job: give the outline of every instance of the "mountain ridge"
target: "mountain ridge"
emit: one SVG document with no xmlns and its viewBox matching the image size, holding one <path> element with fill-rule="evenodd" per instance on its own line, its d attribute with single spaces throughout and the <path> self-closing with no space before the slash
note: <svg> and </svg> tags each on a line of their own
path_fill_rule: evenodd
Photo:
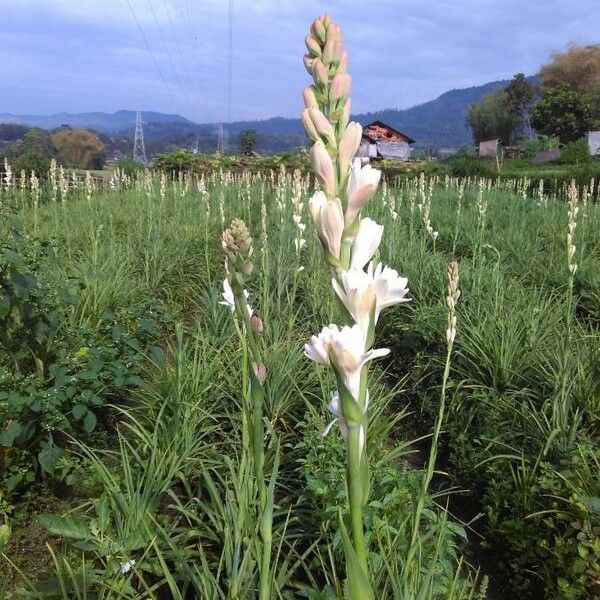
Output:
<svg viewBox="0 0 600 600">
<path fill-rule="evenodd" d="M 363 124 L 379 119 L 417 139 L 417 147 L 458 147 L 472 144 L 471 130 L 465 122 L 469 105 L 480 100 L 485 95 L 507 86 L 510 80 L 497 80 L 480 85 L 449 90 L 432 100 L 406 109 L 385 109 L 355 114 L 351 118 Z M 101 133 L 113 133 L 132 134 L 135 121 L 135 111 L 120 110 L 113 113 L 100 112 L 74 113 L 64 112 L 46 116 L 0 113 L 0 122 L 17 123 L 51 129 L 65 125 L 94 129 Z M 142 119 L 148 126 L 148 137 L 155 139 L 165 137 L 181 136 L 187 140 L 192 136 L 214 135 L 219 123 L 196 123 L 178 114 L 170 114 L 153 111 L 142 111 Z M 227 128 L 230 136 L 238 135 L 243 129 L 255 129 L 259 136 L 272 136 L 290 138 L 286 143 L 293 147 L 297 136 L 297 146 L 302 144 L 303 129 L 299 118 L 272 117 L 267 119 L 236 121 L 228 124 Z M 538 76 L 530 76 L 529 81 L 536 82 Z"/>
</svg>

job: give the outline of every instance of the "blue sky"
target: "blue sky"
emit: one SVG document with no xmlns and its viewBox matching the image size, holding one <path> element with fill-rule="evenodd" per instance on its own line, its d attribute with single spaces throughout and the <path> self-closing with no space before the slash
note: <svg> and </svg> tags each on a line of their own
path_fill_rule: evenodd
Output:
<svg viewBox="0 0 600 600">
<path fill-rule="evenodd" d="M 476 85 L 522 72 L 533 74 L 555 49 L 563 49 L 569 42 L 586 43 L 600 42 L 600 0 L 233 0 L 232 116 L 233 120 L 297 115 L 301 105 L 301 89 L 309 81 L 301 61 L 307 28 L 314 16 L 328 11 L 343 28 L 350 55 L 350 71 L 354 78 L 353 107 L 355 112 L 389 108 L 403 108 L 432 99 L 448 89 Z M 0 62 L 2 69 L 0 113 L 47 114 L 58 112 L 111 111 L 135 107 L 139 96 L 142 109 L 179 113 L 199 122 L 226 120 L 228 111 L 228 0 L 0 0 Z"/>
</svg>

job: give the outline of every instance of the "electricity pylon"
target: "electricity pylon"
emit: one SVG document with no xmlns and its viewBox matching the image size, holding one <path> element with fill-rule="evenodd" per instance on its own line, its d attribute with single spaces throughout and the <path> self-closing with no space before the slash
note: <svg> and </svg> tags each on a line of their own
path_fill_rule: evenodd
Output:
<svg viewBox="0 0 600 600">
<path fill-rule="evenodd" d="M 136 113 L 135 133 L 133 151 L 133 159 L 138 162 L 144 165 L 148 164 L 145 148 L 142 120 L 141 111 L 138 106 Z"/>
</svg>

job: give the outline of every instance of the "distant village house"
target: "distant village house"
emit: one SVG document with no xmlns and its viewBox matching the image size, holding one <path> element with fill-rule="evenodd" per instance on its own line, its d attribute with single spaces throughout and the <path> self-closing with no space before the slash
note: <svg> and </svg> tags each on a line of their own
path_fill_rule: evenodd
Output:
<svg viewBox="0 0 600 600">
<path fill-rule="evenodd" d="M 411 145 L 416 141 L 409 136 L 380 121 L 375 121 L 363 127 L 363 135 L 361 144 L 358 151 L 357 156 L 365 161 L 372 159 L 386 159 L 403 161 L 410 159 L 411 151 Z"/>
<path fill-rule="evenodd" d="M 498 156 L 498 152 L 500 140 L 497 138 L 491 138 L 493 139 L 484 140 L 480 141 L 479 146 L 479 158 L 495 158 Z"/>
<path fill-rule="evenodd" d="M 588 144 L 589 152 L 591 156 L 596 156 L 600 155 L 600 131 L 591 131 L 587 133 L 587 140 Z"/>
</svg>

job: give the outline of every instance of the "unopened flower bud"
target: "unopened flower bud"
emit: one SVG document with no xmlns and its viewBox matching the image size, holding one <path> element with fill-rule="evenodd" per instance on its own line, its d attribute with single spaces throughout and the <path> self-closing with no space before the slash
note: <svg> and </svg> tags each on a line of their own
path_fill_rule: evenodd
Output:
<svg viewBox="0 0 600 600">
<path fill-rule="evenodd" d="M 332 198 L 335 194 L 335 177 L 333 163 L 331 158 L 325 147 L 324 143 L 320 139 L 311 147 L 310 154 L 311 162 L 313 171 L 324 187 L 328 196 Z"/>
<path fill-rule="evenodd" d="M 335 41 L 333 50 L 332 59 L 332 64 L 339 65 L 342 59 L 344 52 L 344 46 L 342 41 Z M 346 64 L 341 72 L 345 72 L 347 67 L 347 56 L 346 59 Z"/>
<path fill-rule="evenodd" d="M 326 39 L 326 30 L 325 26 L 323 22 L 323 17 L 317 17 L 313 22 L 310 29 L 312 35 L 317 38 L 320 42 L 324 43 Z"/>
<path fill-rule="evenodd" d="M 327 14 L 322 17 L 322 21 L 325 28 L 328 29 L 332 22 L 329 14 Z"/>
<path fill-rule="evenodd" d="M 334 41 L 327 41 L 324 47 L 322 58 L 323 62 L 327 67 L 331 65 L 333 59 L 334 49 Z"/>
<path fill-rule="evenodd" d="M 346 101 L 342 110 L 342 115 L 339 121 L 342 128 L 346 127 L 350 119 L 351 107 L 351 101 L 349 97 Z"/>
<path fill-rule="evenodd" d="M 253 369 L 256 377 L 261 384 L 265 382 L 267 375 L 267 370 L 265 365 L 261 364 L 253 363 L 252 366 Z"/>
<path fill-rule="evenodd" d="M 315 92 L 315 89 L 312 85 L 305 88 L 303 92 L 303 96 L 305 105 L 307 109 L 314 108 L 318 108 L 318 104 Z"/>
<path fill-rule="evenodd" d="M 351 85 L 351 76 L 345 73 L 337 73 L 333 78 L 331 82 L 329 96 L 331 100 L 336 102 L 341 99 L 345 99 L 349 94 Z"/>
<path fill-rule="evenodd" d="M 251 318 L 251 327 L 253 332 L 256 333 L 262 333 L 263 331 L 263 323 L 259 316 L 254 314 Z"/>
<path fill-rule="evenodd" d="M 305 37 L 305 43 L 308 51 L 311 56 L 316 57 L 320 57 L 322 52 L 321 47 L 317 40 L 312 36 L 310 35 Z"/>
<path fill-rule="evenodd" d="M 329 82 L 329 78 L 326 66 L 324 65 L 322 61 L 318 59 L 314 59 L 313 69 L 315 70 L 312 73 L 316 83 L 323 85 L 327 85 Z"/>
<path fill-rule="evenodd" d="M 335 147 L 336 145 L 335 133 L 332 125 L 325 115 L 317 108 L 310 108 L 308 112 L 315 128 L 318 133 L 331 147 Z"/>
<path fill-rule="evenodd" d="M 335 23 L 331 23 L 327 28 L 326 37 L 326 41 L 329 42 L 329 41 L 336 42 L 342 41 L 343 37 L 341 27 Z"/>
<path fill-rule="evenodd" d="M 361 143 L 363 130 L 361 125 L 356 122 L 352 122 L 347 127 L 338 146 L 338 157 L 340 176 L 344 178 Z"/>
<path fill-rule="evenodd" d="M 314 58 L 313 58 L 308 55 L 304 55 L 303 58 L 304 65 L 310 75 L 313 76 L 314 74 L 314 69 L 315 61 L 318 59 Z"/>
<path fill-rule="evenodd" d="M 348 62 L 348 55 L 347 51 L 342 49 L 341 52 L 339 60 L 337 72 L 340 73 L 345 73 L 347 72 Z"/>
<path fill-rule="evenodd" d="M 301 120 L 308 136 L 314 141 L 319 140 L 319 135 L 314 125 L 311 117 L 309 111 L 306 107 L 301 114 Z"/>
</svg>

